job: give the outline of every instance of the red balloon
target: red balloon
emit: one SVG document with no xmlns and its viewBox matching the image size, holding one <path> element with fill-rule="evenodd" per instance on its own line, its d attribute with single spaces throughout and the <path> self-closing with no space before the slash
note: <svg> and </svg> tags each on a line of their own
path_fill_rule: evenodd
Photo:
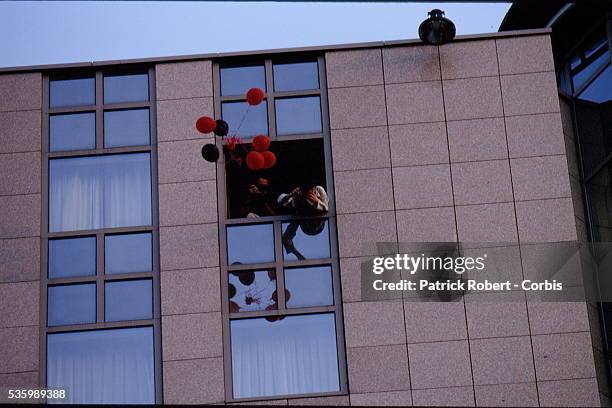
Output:
<svg viewBox="0 0 612 408">
<path fill-rule="evenodd" d="M 277 295 L 277 291 L 274 291 L 272 295 L 271 294 L 271 298 L 275 304 L 278 303 Z M 285 299 L 286 303 L 290 299 L 291 295 L 288 289 L 285 289 Z"/>
<path fill-rule="evenodd" d="M 268 316 L 264 318 L 270 322 L 274 322 L 278 320 L 278 316 Z M 266 307 L 265 310 L 277 310 L 276 305 L 270 305 Z"/>
<path fill-rule="evenodd" d="M 270 140 L 267 136 L 263 135 L 258 135 L 253 139 L 252 143 L 254 150 L 259 151 L 257 152 L 262 152 L 268 149 L 270 145 Z"/>
<path fill-rule="evenodd" d="M 246 156 L 246 162 L 249 169 L 254 170 L 258 170 L 264 167 L 264 158 L 262 154 L 262 153 L 252 150 Z"/>
<path fill-rule="evenodd" d="M 239 306 L 236 302 L 230 301 L 229 304 L 229 309 L 230 313 L 236 313 L 240 311 L 240 307 Z"/>
<path fill-rule="evenodd" d="M 205 134 L 210 133 L 214 131 L 217 125 L 215 120 L 213 118 L 205 116 L 201 116 L 203 117 L 198 118 L 196 122 L 196 129 L 200 132 Z"/>
<path fill-rule="evenodd" d="M 274 153 L 270 151 L 265 151 L 261 153 L 264 159 L 264 163 L 263 168 L 266 169 L 273 167 L 276 163 L 276 157 Z"/>
<path fill-rule="evenodd" d="M 262 102 L 265 97 L 265 93 L 262 89 L 258 88 L 253 88 L 249 89 L 246 95 L 247 102 L 248 104 L 253 106 L 258 105 Z"/>
</svg>

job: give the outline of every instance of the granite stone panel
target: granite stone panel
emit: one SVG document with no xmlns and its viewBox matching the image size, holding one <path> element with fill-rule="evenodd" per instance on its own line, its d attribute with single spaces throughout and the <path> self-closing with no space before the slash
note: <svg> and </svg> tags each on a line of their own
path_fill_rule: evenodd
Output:
<svg viewBox="0 0 612 408">
<path fill-rule="evenodd" d="M 156 92 L 158 100 L 190 98 L 205 97 L 213 97 L 212 78 L 212 63 L 207 59 L 202 61 L 179 62 L 173 63 L 164 63 L 156 65 Z"/>
<path fill-rule="evenodd" d="M 162 328 L 163 360 L 182 360 L 213 357 L 222 357 L 223 353 L 222 344 L 222 340 L 221 313 L 219 312 L 164 316 L 162 319 Z"/>
<path fill-rule="evenodd" d="M 175 361 L 167 361 L 163 363 L 164 389 L 164 404 L 209 404 L 222 402 L 225 400 L 224 391 L 223 357 Z"/>
<path fill-rule="evenodd" d="M 498 77 L 481 77 L 476 78 L 449 80 L 443 81 L 444 95 L 444 101 L 447 120 L 477 119 L 482 118 L 499 117 L 503 116 L 502 102 L 499 79 Z"/>
<path fill-rule="evenodd" d="M 388 132 L 386 127 L 366 127 L 368 128 L 345 129 L 332 130 L 331 137 L 333 160 L 333 166 L 335 171 L 355 170 L 390 167 L 389 137 Z"/>
<path fill-rule="evenodd" d="M 30 110 L 41 109 L 42 97 L 42 76 L 40 72 L 35 73 L 24 73 L 0 74 L 0 111 L 7 111 Z"/>
<path fill-rule="evenodd" d="M 347 348 L 347 361 L 350 389 L 351 393 L 378 392 L 387 391 L 410 390 L 410 378 L 408 364 L 407 354 L 405 345 L 390 345 L 386 346 Z"/>
<path fill-rule="evenodd" d="M 442 93 L 442 86 L 440 81 L 430 81 L 426 82 L 422 82 L 395 84 L 385 85 L 388 120 L 390 125 L 430 122 L 437 122 L 444 121 L 444 107 Z"/>
<path fill-rule="evenodd" d="M 448 146 L 445 125 L 444 121 L 436 123 L 429 123 L 402 125 L 394 125 L 389 127 L 390 148 L 392 165 L 395 167 L 449 163 Z"/>
<path fill-rule="evenodd" d="M 0 220 L 4 220 L 0 224 L 0 238 L 15 238 L 40 236 L 41 198 L 40 194 L 32 194 L 30 195 L 4 196 L 0 196 Z"/>
<path fill-rule="evenodd" d="M 168 100 L 162 100 L 157 102 L 157 141 L 164 142 L 179 140 L 201 139 L 204 135 L 198 132 L 195 126 L 197 118 L 204 116 L 214 117 L 213 98 L 208 97 L 206 98 L 178 99 Z M 210 134 L 205 137 L 213 136 Z"/>
<path fill-rule="evenodd" d="M 448 143 L 450 152 L 451 162 L 464 162 L 499 159 L 508 159 L 508 153 L 503 118 L 488 118 L 486 119 L 477 119 L 454 121 L 447 122 L 448 136 Z"/>
<path fill-rule="evenodd" d="M 393 83 L 416 82 L 436 80 L 440 80 L 440 62 L 437 46 L 402 46 L 398 47 L 386 47 L 382 50 L 384 66 L 385 83 L 389 84 Z"/>
<path fill-rule="evenodd" d="M 333 88 L 328 90 L 330 123 L 332 129 L 356 128 L 363 127 L 385 126 L 387 122 L 385 104 L 384 88 L 380 85 L 374 86 L 355 87 L 345 88 Z"/>
<path fill-rule="evenodd" d="M 497 45 L 497 51 L 500 67 L 499 66 L 501 75 L 548 71 L 555 71 L 550 35 L 541 35 L 539 36 L 529 36 L 502 38 L 495 40 Z"/>
<path fill-rule="evenodd" d="M 9 153 L 31 151 L 40 151 L 41 147 L 41 114 L 40 110 L 31 110 L 27 111 L 20 111 L 0 112 L 0 153 Z"/>
<path fill-rule="evenodd" d="M 221 311 L 220 290 L 220 273 L 218 268 L 203 268 L 199 269 L 187 269 L 161 272 L 161 307 L 162 315 L 170 315 Z"/>
<path fill-rule="evenodd" d="M 453 42 L 440 46 L 440 56 L 443 79 L 452 79 L 473 77 L 498 76 L 498 65 L 495 42 L 494 40 L 482 40 L 479 41 Z"/>
<path fill-rule="evenodd" d="M 32 281 L 40 279 L 40 240 L 37 236 L 33 238 L 0 239 L 0 282 L 11 282 Z"/>
<path fill-rule="evenodd" d="M 411 344 L 408 347 L 412 389 L 444 388 L 446 387 L 465 386 L 472 386 L 472 380 L 468 343 L 466 340 L 455 341 Z M 415 404 L 420 403 L 415 400 Z"/>
<path fill-rule="evenodd" d="M 327 84 L 328 88 L 348 87 L 370 85 L 378 85 L 383 83 L 383 76 L 381 50 L 378 48 L 370 49 L 352 50 L 328 52 L 325 55 L 327 75 Z"/>
<path fill-rule="evenodd" d="M 217 222 L 217 186 L 215 181 L 205 181 L 203 182 L 191 182 L 167 184 L 161 184 L 159 187 L 159 217 L 161 226 L 184 225 Z"/>
<path fill-rule="evenodd" d="M 160 227 L 160 261 L 162 270 L 183 269 L 219 266 L 218 227 L 216 223 L 206 224 L 171 227 Z"/>
<path fill-rule="evenodd" d="M 29 326 L 38 325 L 39 321 L 39 299 L 40 295 L 39 282 L 36 281 L 32 282 L 6 283 L 0 285 L 0 309 L 3 313 L 0 313 L 0 327 L 8 327 Z"/>
<path fill-rule="evenodd" d="M 346 303 L 343 307 L 344 315 L 345 335 L 346 347 L 393 345 L 407 342 L 403 323 L 404 313 L 401 300 L 397 301 L 365 302 Z"/>
</svg>

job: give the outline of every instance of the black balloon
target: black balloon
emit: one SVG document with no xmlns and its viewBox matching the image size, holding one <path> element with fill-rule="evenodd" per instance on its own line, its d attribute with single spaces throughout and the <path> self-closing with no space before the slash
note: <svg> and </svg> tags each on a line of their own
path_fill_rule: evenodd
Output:
<svg viewBox="0 0 612 408">
<path fill-rule="evenodd" d="M 255 278 L 255 273 L 252 271 L 247 271 L 249 272 L 244 272 L 239 274 L 239 280 L 243 285 L 248 286 L 252 284 L 254 282 Z"/>
<path fill-rule="evenodd" d="M 216 162 L 218 159 L 220 155 L 219 150 L 216 145 L 212 144 L 207 144 L 203 146 L 202 151 L 202 156 L 206 161 L 211 162 Z"/>
<path fill-rule="evenodd" d="M 226 121 L 222 120 L 216 120 L 216 128 L 214 129 L 214 133 L 215 135 L 223 137 L 227 135 L 229 131 L 229 126 Z"/>
</svg>

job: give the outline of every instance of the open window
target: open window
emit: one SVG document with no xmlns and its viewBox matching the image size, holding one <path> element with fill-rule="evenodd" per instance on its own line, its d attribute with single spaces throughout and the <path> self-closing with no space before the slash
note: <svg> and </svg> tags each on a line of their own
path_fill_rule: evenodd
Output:
<svg viewBox="0 0 612 408">
<path fill-rule="evenodd" d="M 227 138 L 217 137 L 217 146 L 225 152 L 217 163 L 224 332 L 226 359 L 226 401 L 249 401 L 309 395 L 323 396 L 345 394 L 347 387 L 335 213 L 324 62 L 323 57 L 299 56 L 250 61 L 234 61 L 214 64 L 216 116 L 228 122 L 230 130 Z M 253 147 L 254 138 L 260 134 L 269 137 L 270 143 L 266 149 L 275 155 L 274 166 L 255 170 L 246 163 L 246 155 Z M 245 98 L 246 91 L 256 86 L 266 92 L 265 100 L 257 106 L 249 106 Z M 228 137 L 239 138 L 228 152 Z"/>
</svg>

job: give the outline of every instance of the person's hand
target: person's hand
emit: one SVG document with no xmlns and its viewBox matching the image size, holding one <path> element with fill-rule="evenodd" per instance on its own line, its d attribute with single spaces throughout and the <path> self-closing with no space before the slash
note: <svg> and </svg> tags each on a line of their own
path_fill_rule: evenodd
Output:
<svg viewBox="0 0 612 408">
<path fill-rule="evenodd" d="M 309 203 L 313 205 L 316 205 L 318 202 L 318 198 L 315 192 L 313 191 L 309 191 L 306 198 Z"/>
</svg>

